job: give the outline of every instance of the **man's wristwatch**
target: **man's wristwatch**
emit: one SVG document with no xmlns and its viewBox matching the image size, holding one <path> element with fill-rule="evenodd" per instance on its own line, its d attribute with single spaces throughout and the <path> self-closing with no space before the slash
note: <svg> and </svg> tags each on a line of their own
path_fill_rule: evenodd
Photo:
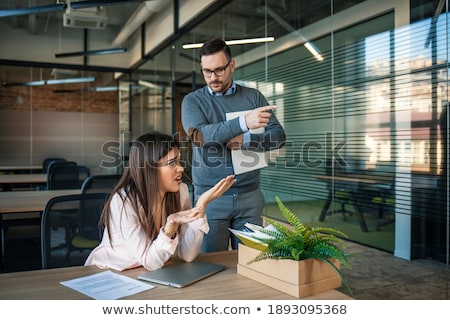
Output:
<svg viewBox="0 0 450 320">
<path fill-rule="evenodd" d="M 162 229 L 163 233 L 171 239 L 172 239 L 172 240 L 176 238 L 177 234 L 177 232 L 176 231 L 171 233 L 168 233 L 166 232 L 164 226 Z"/>
</svg>

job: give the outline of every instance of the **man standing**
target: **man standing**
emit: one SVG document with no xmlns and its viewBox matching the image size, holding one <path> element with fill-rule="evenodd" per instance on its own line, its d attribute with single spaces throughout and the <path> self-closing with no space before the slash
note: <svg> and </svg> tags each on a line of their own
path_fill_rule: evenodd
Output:
<svg viewBox="0 0 450 320">
<path fill-rule="evenodd" d="M 282 147 L 285 142 L 285 132 L 273 113 L 275 106 L 271 106 L 258 90 L 241 86 L 234 82 L 232 75 L 235 69 L 235 62 L 232 58 L 230 48 L 223 40 L 214 39 L 204 43 L 200 50 L 201 70 L 207 85 L 185 96 L 182 103 L 182 121 L 183 127 L 193 146 L 192 169 L 192 177 L 194 188 L 194 200 L 223 177 L 235 173 L 231 157 L 231 150 L 241 149 L 262 152 L 273 150 Z M 236 183 L 223 195 L 209 204 L 206 212 L 210 228 L 209 234 L 205 234 L 202 246 L 202 252 L 207 252 L 227 250 L 231 241 L 232 248 L 236 249 L 239 241 L 229 232 L 228 228 L 242 230 L 246 222 L 261 225 L 265 199 L 259 188 L 260 170 L 252 170 L 236 175 Z M 227 121 L 226 113 L 249 111 L 245 114 Z M 253 134 L 254 129 L 263 129 L 263 133 Z"/>
</svg>

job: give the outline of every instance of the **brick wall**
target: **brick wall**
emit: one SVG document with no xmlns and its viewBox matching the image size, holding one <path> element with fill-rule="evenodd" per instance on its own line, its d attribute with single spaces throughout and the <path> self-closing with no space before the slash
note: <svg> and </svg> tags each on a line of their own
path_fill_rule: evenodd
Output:
<svg viewBox="0 0 450 320">
<path fill-rule="evenodd" d="M 30 110 L 30 105 L 36 111 L 60 111 L 79 112 L 112 113 L 118 113 L 118 91 L 106 92 L 87 91 L 89 87 L 85 84 L 75 84 L 73 85 L 67 85 L 49 86 L 51 85 L 29 87 L 23 86 L 0 87 L 0 109 L 26 110 Z"/>
<path fill-rule="evenodd" d="M 93 172 L 99 172 L 104 169 L 100 165 L 104 159 L 102 152 L 103 145 L 109 141 L 117 141 L 119 137 L 119 128 L 118 95 L 118 91 L 106 92 L 85 91 L 90 86 L 86 84 L 24 86 L 0 86 L 0 150 L 0 165 L 40 165 L 46 157 L 63 157 L 69 160 L 85 165 Z"/>
</svg>

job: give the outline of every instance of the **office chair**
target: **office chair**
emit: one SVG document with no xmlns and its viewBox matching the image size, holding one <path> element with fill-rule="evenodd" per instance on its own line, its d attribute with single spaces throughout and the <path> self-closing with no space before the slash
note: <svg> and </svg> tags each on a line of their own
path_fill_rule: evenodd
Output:
<svg viewBox="0 0 450 320">
<path fill-rule="evenodd" d="M 5 260 L 6 250 L 8 243 L 6 243 L 12 241 L 27 240 L 40 241 L 40 236 L 41 212 L 31 212 L 25 214 L 21 213 L 17 215 L 15 214 L 10 214 L 0 217 L 0 234 L 1 242 L 2 260 Z M 65 158 L 48 158 L 43 161 L 42 169 L 44 173 L 47 173 L 49 169 L 53 164 L 66 162 Z"/>
<path fill-rule="evenodd" d="M 2 260 L 5 264 L 8 244 L 14 241 L 21 241 L 23 240 L 40 242 L 40 238 L 41 212 L 31 212 L 25 214 L 21 213 L 17 215 L 15 214 L 10 214 L 0 217 L 0 234 L 1 242 Z M 65 158 L 47 158 L 43 161 L 42 170 L 44 173 L 48 173 L 52 166 L 58 163 L 66 163 Z"/>
<path fill-rule="evenodd" d="M 44 173 L 48 173 L 49 171 L 49 167 L 51 164 L 52 163 L 60 162 L 64 162 L 67 160 L 64 158 L 47 158 L 43 160 L 42 171 Z"/>
<path fill-rule="evenodd" d="M 354 211 L 348 209 L 347 206 L 354 206 L 355 204 L 352 196 L 349 192 L 353 192 L 347 183 L 343 183 L 338 181 L 334 181 L 334 184 L 330 182 L 328 187 L 333 194 L 333 190 L 335 195 L 331 197 L 337 202 L 340 206 L 339 209 L 335 210 L 332 208 L 328 211 L 327 215 L 335 214 L 337 213 L 341 213 L 343 217 L 344 221 L 350 216 L 354 214 Z"/>
<path fill-rule="evenodd" d="M 81 187 L 81 193 L 96 193 L 100 192 L 111 193 L 113 189 L 122 176 L 114 173 L 110 175 L 94 175 L 90 176 L 86 179 L 84 181 Z"/>
<path fill-rule="evenodd" d="M 395 204 L 395 200 L 393 194 L 392 186 L 382 185 L 377 185 L 378 191 L 377 189 L 378 194 L 377 194 L 370 199 L 371 204 L 375 205 L 377 209 L 378 218 L 377 216 L 378 221 L 376 225 L 376 231 L 380 231 L 382 227 L 390 224 L 395 223 L 395 214 L 394 210 Z M 388 217 L 388 215 L 391 216 L 393 217 Z"/>
<path fill-rule="evenodd" d="M 82 184 L 86 178 L 88 178 L 90 175 L 89 169 L 87 167 L 78 165 L 74 162 L 63 162 L 58 163 L 54 163 L 49 170 L 47 182 L 47 190 L 73 189 L 80 189 Z"/>
<path fill-rule="evenodd" d="M 347 207 L 349 205 L 354 206 L 355 204 L 354 198 L 352 194 L 357 188 L 357 183 L 355 186 L 355 182 L 351 182 L 335 180 L 333 181 L 327 181 L 327 187 L 329 194 L 329 198 L 340 204 L 339 210 L 334 210 L 333 207 L 327 211 L 327 215 L 338 213 L 341 213 L 345 221 L 348 216 L 354 215 L 354 211 L 348 210 Z M 327 176 L 333 176 L 332 159 L 327 159 L 326 163 L 325 172 Z M 343 173 L 343 170 L 335 163 L 335 174 Z"/>
<path fill-rule="evenodd" d="M 99 222 L 102 211 L 109 194 L 105 193 L 90 193 L 88 194 L 78 194 L 55 197 L 49 200 L 42 215 L 41 228 L 41 242 L 42 268 L 45 269 L 78 265 L 83 265 L 85 260 L 93 248 L 97 246 L 101 239 L 103 231 L 99 226 Z"/>
<path fill-rule="evenodd" d="M 66 188 L 60 186 L 65 179 L 71 181 L 75 180 L 75 174 L 69 169 L 60 169 L 63 168 L 72 167 L 76 167 L 77 163 L 73 161 L 63 161 L 57 160 L 49 163 L 47 169 L 47 181 L 46 188 L 47 190 L 66 189 Z M 67 174 L 63 173 L 68 170 Z M 67 188 L 72 190 L 72 187 Z"/>
</svg>

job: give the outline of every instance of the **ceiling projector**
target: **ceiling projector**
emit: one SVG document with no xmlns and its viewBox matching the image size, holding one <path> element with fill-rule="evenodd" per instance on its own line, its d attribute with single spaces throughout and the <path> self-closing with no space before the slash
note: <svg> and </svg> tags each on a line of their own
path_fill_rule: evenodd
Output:
<svg viewBox="0 0 450 320">
<path fill-rule="evenodd" d="M 63 15 L 63 23 L 64 27 L 80 28 L 97 29 L 104 29 L 107 23 L 106 10 L 104 7 L 100 6 L 90 8 L 86 8 L 74 10 L 71 6 L 69 1 L 66 11 Z"/>
</svg>

